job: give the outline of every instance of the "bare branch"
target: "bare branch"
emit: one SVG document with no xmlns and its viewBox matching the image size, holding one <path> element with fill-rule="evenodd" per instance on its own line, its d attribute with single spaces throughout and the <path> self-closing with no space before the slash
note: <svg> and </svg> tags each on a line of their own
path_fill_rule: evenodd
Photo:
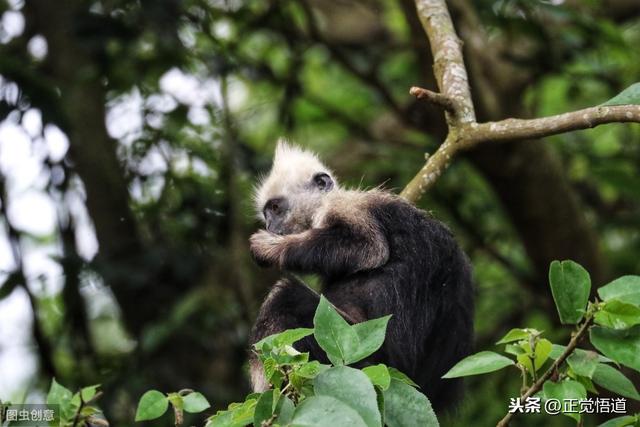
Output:
<svg viewBox="0 0 640 427">
<path fill-rule="evenodd" d="M 410 89 L 409 93 L 414 96 L 418 99 L 423 99 L 431 103 L 439 106 L 443 108 L 448 112 L 454 114 L 456 113 L 455 106 L 453 100 L 444 95 L 422 88 L 414 86 Z"/>
<path fill-rule="evenodd" d="M 442 173 L 449 165 L 452 158 L 458 150 L 449 136 L 445 141 L 432 156 L 430 156 L 425 164 L 409 183 L 405 187 L 400 194 L 400 196 L 414 203 L 435 183 Z"/>
<path fill-rule="evenodd" d="M 499 142 L 538 138 L 559 134 L 571 131 L 592 128 L 601 124 L 627 122 L 633 122 L 640 123 L 640 105 L 621 105 L 617 106 L 598 106 L 542 118 L 525 120 L 513 118 L 495 122 L 479 123 L 472 123 L 464 126 L 450 127 L 447 139 L 427 161 L 423 167 L 402 192 L 401 196 L 411 201 L 416 201 L 433 185 L 457 153 L 485 142 Z"/>
<path fill-rule="evenodd" d="M 511 141 L 544 137 L 580 129 L 587 129 L 606 123 L 635 122 L 640 123 L 640 105 L 599 106 L 553 116 L 527 120 L 517 119 L 508 119 L 495 122 L 477 123 L 473 106 L 467 73 L 462 56 L 461 42 L 457 37 L 445 0 L 415 0 L 420 20 L 426 31 L 434 58 L 434 71 L 441 93 L 437 93 L 417 87 L 412 87 L 410 93 L 445 108 L 449 132 L 444 142 L 402 191 L 399 195 L 414 203 L 434 184 L 459 151 L 468 149 L 480 143 L 491 141 Z"/>
<path fill-rule="evenodd" d="M 601 124 L 617 122 L 640 122 L 640 105 L 597 106 L 576 111 L 542 118 L 525 120 L 512 118 L 493 122 L 477 123 L 469 87 L 467 73 L 462 56 L 461 43 L 457 36 L 450 17 L 445 0 L 415 0 L 420 19 L 427 33 L 434 59 L 434 70 L 440 93 L 436 93 L 422 88 L 412 87 L 410 93 L 445 108 L 448 128 L 448 135 L 444 142 L 403 190 L 401 196 L 412 202 L 416 202 L 437 180 L 457 153 L 481 143 L 519 140 L 545 137 L 575 130 L 592 128 Z"/>
<path fill-rule="evenodd" d="M 640 123 L 640 105 L 619 105 L 615 106 L 598 106 L 561 114 L 552 116 L 534 119 L 508 119 L 500 121 L 471 125 L 471 130 L 465 138 L 465 148 L 484 141 L 506 141 L 537 138 L 560 134 L 571 131 L 592 128 L 602 124 L 612 123 L 633 122 Z"/>
<path fill-rule="evenodd" d="M 447 114 L 447 120 L 449 124 L 475 122 L 475 113 L 471 97 L 466 68 L 464 64 L 460 39 L 457 36 L 448 10 L 444 0 L 415 0 L 420 19 L 428 35 L 434 60 L 434 71 L 440 92 L 454 102 L 456 115 Z"/>
</svg>

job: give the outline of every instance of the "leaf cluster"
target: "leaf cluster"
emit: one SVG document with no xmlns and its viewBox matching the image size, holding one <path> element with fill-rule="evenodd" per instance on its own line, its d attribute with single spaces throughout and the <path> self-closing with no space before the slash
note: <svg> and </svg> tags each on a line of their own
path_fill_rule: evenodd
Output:
<svg viewBox="0 0 640 427">
<path fill-rule="evenodd" d="M 355 426 L 370 427 L 386 425 L 392 427 L 423 425 L 428 426 L 438 426 L 438 421 L 427 398 L 416 389 L 417 385 L 401 372 L 384 364 L 370 365 L 360 369 L 347 366 L 362 361 L 377 351 L 383 344 L 389 316 L 350 325 L 325 298 L 321 297 L 314 319 L 314 328 L 302 328 L 290 330 L 264 338 L 254 345 L 255 355 L 262 364 L 265 377 L 272 388 L 262 393 L 252 393 L 241 403 L 232 403 L 226 410 L 220 411 L 208 419 L 206 427 L 232 427 L 249 425 L 260 426 Z M 326 353 L 331 365 L 309 360 L 309 353 L 301 353 L 294 348 L 294 344 L 303 339 L 311 339 L 311 335 Z"/>
<path fill-rule="evenodd" d="M 54 377 L 52 380 L 46 401 L 47 405 L 55 405 L 58 409 L 56 417 L 60 427 L 78 427 L 96 425 L 108 425 L 104 419 L 102 412 L 95 404 L 101 395 L 99 389 L 100 385 L 93 385 L 85 387 L 74 393 L 70 390 L 57 382 Z"/>
<path fill-rule="evenodd" d="M 557 345 L 542 336 L 544 332 L 531 328 L 514 328 L 497 342 L 511 358 L 491 351 L 484 351 L 465 358 L 445 374 L 444 379 L 488 373 L 510 366 L 518 368 L 522 376 L 522 396 L 534 394 L 544 400 L 586 399 L 588 393 L 598 394 L 598 387 L 630 399 L 640 400 L 640 395 L 634 385 L 619 369 L 622 365 L 640 372 L 640 276 L 624 276 L 598 289 L 599 298 L 590 303 L 591 281 L 590 276 L 584 268 L 572 261 L 555 261 L 550 265 L 549 276 L 550 286 L 561 324 L 579 326 L 568 346 Z M 575 344 L 588 332 L 591 343 L 598 351 L 577 348 Z M 603 424 L 625 426 L 634 425 L 638 418 L 632 416 L 618 418 L 617 424 Z M 564 413 L 580 424 L 581 414 L 572 412 Z"/>
</svg>

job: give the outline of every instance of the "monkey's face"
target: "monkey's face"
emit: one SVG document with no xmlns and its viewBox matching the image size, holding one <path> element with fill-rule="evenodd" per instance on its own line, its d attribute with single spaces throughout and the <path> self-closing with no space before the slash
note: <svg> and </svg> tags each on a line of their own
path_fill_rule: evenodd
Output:
<svg viewBox="0 0 640 427">
<path fill-rule="evenodd" d="M 331 173 L 317 158 L 314 154 L 280 142 L 277 147 L 273 166 L 268 176 L 262 182 L 256 190 L 255 201 L 259 216 L 264 222 L 268 231 L 281 235 L 299 233 L 312 227 L 314 215 L 322 206 L 327 193 L 335 189 L 337 185 Z"/>
<path fill-rule="evenodd" d="M 267 200 L 262 211 L 267 230 L 280 235 L 298 233 L 311 228 L 314 215 L 322 205 L 324 195 L 334 187 L 334 181 L 327 172 L 318 172 L 305 182 L 301 182 L 294 186 L 289 186 L 288 191 Z"/>
</svg>

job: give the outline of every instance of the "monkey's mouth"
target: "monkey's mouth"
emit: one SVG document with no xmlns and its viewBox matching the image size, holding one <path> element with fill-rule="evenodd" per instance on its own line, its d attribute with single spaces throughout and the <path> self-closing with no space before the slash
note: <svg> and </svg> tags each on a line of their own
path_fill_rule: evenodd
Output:
<svg viewBox="0 0 640 427">
<path fill-rule="evenodd" d="M 267 221 L 266 226 L 266 230 L 277 235 L 293 234 L 292 227 L 284 221 L 280 219 L 275 219 L 273 220 Z"/>
</svg>

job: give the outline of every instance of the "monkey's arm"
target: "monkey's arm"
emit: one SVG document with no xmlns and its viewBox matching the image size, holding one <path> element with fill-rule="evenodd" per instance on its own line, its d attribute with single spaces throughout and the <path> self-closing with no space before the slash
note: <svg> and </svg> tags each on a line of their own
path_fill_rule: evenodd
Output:
<svg viewBox="0 0 640 427">
<path fill-rule="evenodd" d="M 342 220 L 337 220 L 321 228 L 314 228 L 298 234 L 279 236 L 263 230 L 251 236 L 251 251 L 258 264 L 277 265 L 280 269 L 310 273 L 316 273 L 327 276 L 340 276 L 376 268 L 386 263 L 389 256 L 389 246 L 385 237 L 376 226 L 366 227 L 359 227 Z"/>
</svg>

